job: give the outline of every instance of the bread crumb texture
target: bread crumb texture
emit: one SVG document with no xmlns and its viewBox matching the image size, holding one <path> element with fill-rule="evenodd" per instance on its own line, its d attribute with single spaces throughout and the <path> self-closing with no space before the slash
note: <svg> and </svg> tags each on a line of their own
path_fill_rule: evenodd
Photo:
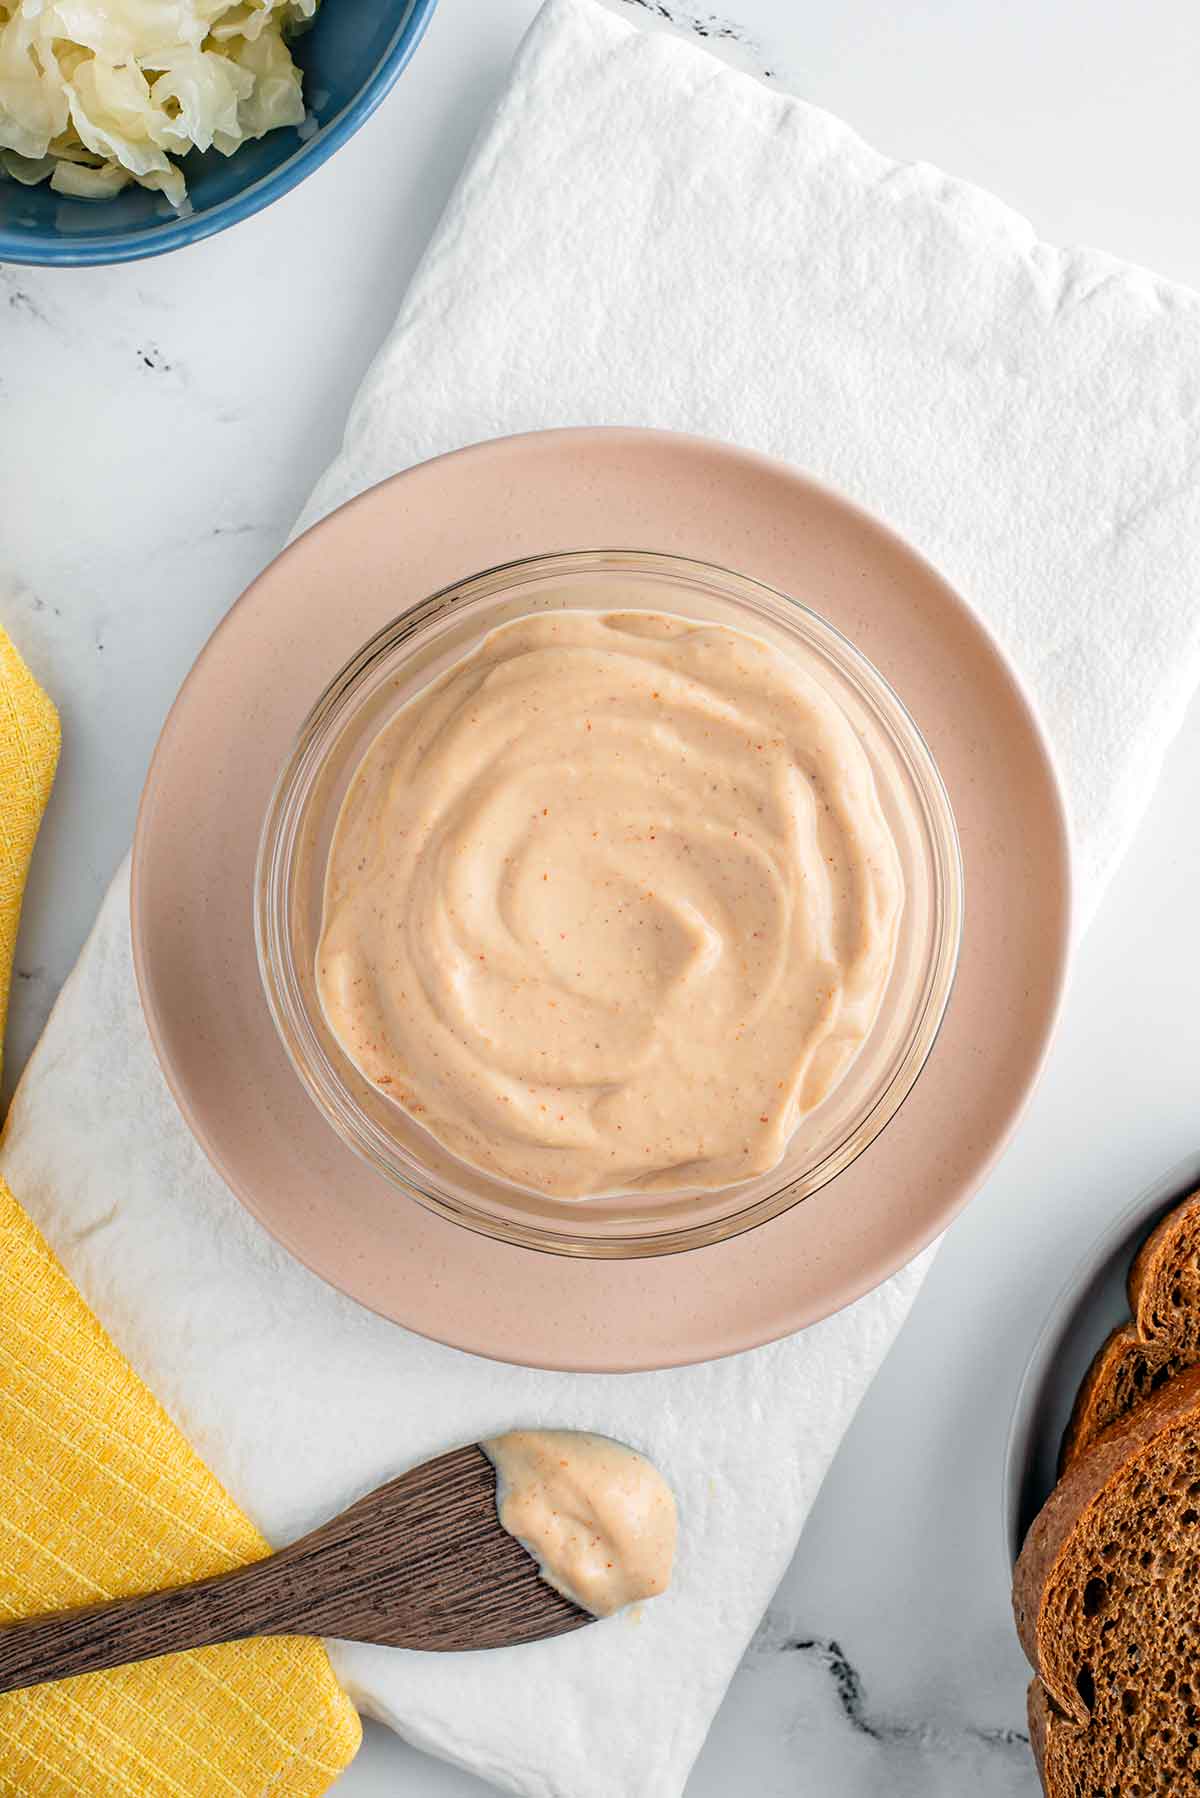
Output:
<svg viewBox="0 0 1200 1798">
<path fill-rule="evenodd" d="M 1030 1691 L 1031 1738 L 1048 1798 L 1139 1798 L 1200 1790 L 1200 1368 L 1193 1368 L 1170 1381 L 1076 1458 L 1030 1529 L 1014 1579 L 1014 1609 L 1021 1640 L 1038 1675 Z"/>
</svg>

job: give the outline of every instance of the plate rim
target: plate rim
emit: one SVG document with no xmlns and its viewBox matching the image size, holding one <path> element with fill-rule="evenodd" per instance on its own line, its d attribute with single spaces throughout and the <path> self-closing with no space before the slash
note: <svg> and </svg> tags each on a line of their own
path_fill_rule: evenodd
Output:
<svg viewBox="0 0 1200 1798">
<path fill-rule="evenodd" d="M 1181 1158 L 1161 1175 L 1144 1186 L 1095 1235 L 1061 1283 L 1039 1327 L 1021 1373 L 1006 1435 L 1001 1484 L 1001 1521 L 1007 1573 L 1010 1579 L 1021 1549 L 1020 1518 L 1024 1481 L 1041 1434 L 1038 1425 L 1051 1365 L 1081 1311 L 1085 1293 L 1105 1264 L 1128 1251 L 1129 1267 L 1149 1228 L 1200 1185 L 1200 1148 Z M 1094 1347 L 1098 1352 L 1104 1338 L 1098 1336 Z"/>
</svg>

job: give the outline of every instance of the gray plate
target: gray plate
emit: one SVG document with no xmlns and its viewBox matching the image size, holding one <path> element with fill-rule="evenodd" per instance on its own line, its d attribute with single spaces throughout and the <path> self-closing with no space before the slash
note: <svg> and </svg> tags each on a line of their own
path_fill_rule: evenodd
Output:
<svg viewBox="0 0 1200 1798">
<path fill-rule="evenodd" d="M 1009 1432 L 1004 1469 L 1004 1526 L 1010 1563 L 1015 1563 L 1027 1530 L 1056 1483 L 1059 1449 L 1080 1386 L 1094 1355 L 1112 1329 L 1129 1318 L 1126 1282 L 1131 1262 L 1150 1231 L 1172 1207 L 1200 1185 L 1200 1152 L 1185 1158 L 1142 1193 L 1098 1238 L 1057 1297 L 1035 1346 L 1022 1379 Z"/>
</svg>

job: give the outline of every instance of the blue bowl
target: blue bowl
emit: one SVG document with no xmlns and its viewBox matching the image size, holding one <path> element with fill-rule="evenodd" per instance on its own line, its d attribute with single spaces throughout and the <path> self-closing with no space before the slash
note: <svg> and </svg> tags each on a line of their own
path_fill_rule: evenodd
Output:
<svg viewBox="0 0 1200 1798">
<path fill-rule="evenodd" d="M 182 159 L 192 210 L 178 215 L 163 196 L 131 185 L 115 198 L 86 202 L 57 195 L 47 184 L 26 188 L 0 173 L 0 262 L 71 266 L 122 262 L 152 256 L 207 237 L 257 212 L 296 185 L 320 165 L 364 123 L 396 81 L 422 37 L 437 0 L 324 0 L 310 29 L 295 40 L 293 54 L 303 73 L 305 102 L 315 130 L 302 139 L 295 127 L 280 127 L 263 138 L 241 146 L 231 158 L 216 152 L 192 152 Z"/>
</svg>

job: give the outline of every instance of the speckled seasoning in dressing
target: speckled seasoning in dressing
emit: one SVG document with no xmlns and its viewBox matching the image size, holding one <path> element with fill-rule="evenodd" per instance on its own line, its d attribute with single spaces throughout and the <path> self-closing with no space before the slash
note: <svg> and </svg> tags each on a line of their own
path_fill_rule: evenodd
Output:
<svg viewBox="0 0 1200 1798">
<path fill-rule="evenodd" d="M 328 863 L 316 982 L 330 1027 L 361 1072 L 459 1157 L 488 1173 L 552 1196 L 724 1187 L 775 1167 L 799 1121 L 835 1086 L 873 1022 L 886 984 L 904 895 L 897 857 L 864 749 L 842 708 L 807 666 L 741 630 L 665 614 L 553 611 L 506 623 L 396 713 L 367 750 L 342 804 Z"/>
<path fill-rule="evenodd" d="M 497 1472 L 497 1506 L 501 1524 L 538 1562 L 543 1578 L 566 1597 L 599 1618 L 664 1592 L 670 1583 L 677 1537 L 677 1516 L 673 1491 L 654 1465 L 628 1446 L 600 1435 L 573 1431 L 514 1431 L 481 1443 Z"/>
</svg>

